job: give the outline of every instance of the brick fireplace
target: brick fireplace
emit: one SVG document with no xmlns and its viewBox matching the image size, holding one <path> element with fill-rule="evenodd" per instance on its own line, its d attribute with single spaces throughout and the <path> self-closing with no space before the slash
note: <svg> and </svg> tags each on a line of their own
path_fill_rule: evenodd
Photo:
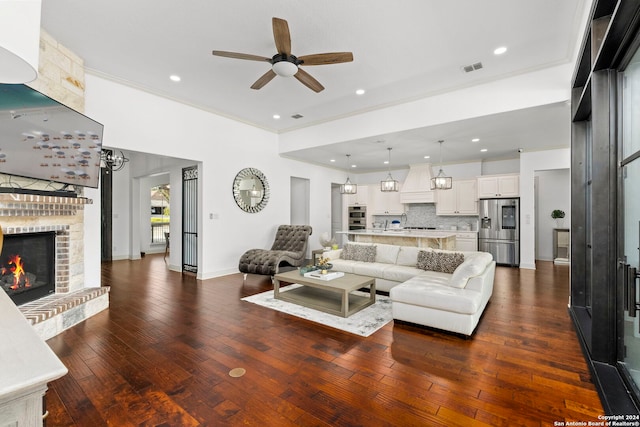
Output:
<svg viewBox="0 0 640 427">
<path fill-rule="evenodd" d="M 108 307 L 108 288 L 86 284 L 84 279 L 84 220 L 83 209 L 86 204 L 91 204 L 92 200 L 82 197 L 67 197 L 55 195 L 38 194 L 0 193 L 0 224 L 5 235 L 55 232 L 55 293 L 19 306 L 20 310 L 32 324 L 40 336 L 45 340 L 53 336 Z"/>
</svg>

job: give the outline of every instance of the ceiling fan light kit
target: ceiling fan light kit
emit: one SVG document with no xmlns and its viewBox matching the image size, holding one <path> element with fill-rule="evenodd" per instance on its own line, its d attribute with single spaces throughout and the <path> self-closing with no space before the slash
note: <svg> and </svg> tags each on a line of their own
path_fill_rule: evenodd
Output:
<svg viewBox="0 0 640 427">
<path fill-rule="evenodd" d="M 273 17 L 272 22 L 274 40 L 278 53 L 271 58 L 256 55 L 216 50 L 212 51 L 212 55 L 239 59 L 264 62 L 268 62 L 272 64 L 272 68 L 269 70 L 254 83 L 251 88 L 257 90 L 263 87 L 276 76 L 289 77 L 293 76 L 304 85 L 315 92 L 320 92 L 325 88 L 313 77 L 299 66 L 303 65 L 307 66 L 318 65 L 334 64 L 354 61 L 352 52 L 342 52 L 314 54 L 297 57 L 291 54 L 291 46 L 290 33 L 287 21 L 279 18 Z"/>
<path fill-rule="evenodd" d="M 275 62 L 272 66 L 272 70 L 279 76 L 286 77 L 290 77 L 295 75 L 298 71 L 298 67 L 295 63 L 285 60 L 281 60 L 283 61 Z"/>
</svg>

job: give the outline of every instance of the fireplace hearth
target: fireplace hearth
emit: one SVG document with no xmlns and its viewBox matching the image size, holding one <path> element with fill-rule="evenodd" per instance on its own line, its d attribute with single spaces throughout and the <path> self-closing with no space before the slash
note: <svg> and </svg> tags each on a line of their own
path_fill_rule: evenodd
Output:
<svg viewBox="0 0 640 427">
<path fill-rule="evenodd" d="M 56 256 L 55 252 L 56 232 L 37 232 L 5 235 L 3 248 L 0 254 L 0 287 L 6 292 L 16 305 L 21 305 L 54 293 L 55 289 L 55 276 Z"/>
</svg>

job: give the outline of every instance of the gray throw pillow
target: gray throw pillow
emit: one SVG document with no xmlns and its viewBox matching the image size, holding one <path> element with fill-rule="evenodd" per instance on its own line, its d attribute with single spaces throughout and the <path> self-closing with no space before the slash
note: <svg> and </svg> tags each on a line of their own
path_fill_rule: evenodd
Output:
<svg viewBox="0 0 640 427">
<path fill-rule="evenodd" d="M 375 262 L 376 252 L 376 245 L 359 245 L 345 244 L 345 245 L 341 254 L 341 258 L 347 260 L 351 260 L 365 262 Z"/>
<path fill-rule="evenodd" d="M 451 274 L 455 271 L 458 266 L 464 262 L 464 254 L 456 252 L 450 253 L 437 252 L 433 251 L 421 251 L 418 253 L 417 268 L 429 271 L 441 272 Z"/>
<path fill-rule="evenodd" d="M 348 244 L 348 243 L 344 245 L 342 250 L 340 254 L 340 258 L 343 259 L 348 260 L 352 260 L 353 258 L 353 251 L 354 245 Z"/>
</svg>

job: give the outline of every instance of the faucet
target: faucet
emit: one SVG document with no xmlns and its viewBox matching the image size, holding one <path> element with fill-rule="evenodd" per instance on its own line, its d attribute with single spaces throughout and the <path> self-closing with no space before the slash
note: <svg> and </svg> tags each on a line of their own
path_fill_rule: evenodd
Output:
<svg viewBox="0 0 640 427">
<path fill-rule="evenodd" d="M 384 231 L 387 231 L 388 220 L 386 218 L 385 220 L 384 227 Z"/>
</svg>

